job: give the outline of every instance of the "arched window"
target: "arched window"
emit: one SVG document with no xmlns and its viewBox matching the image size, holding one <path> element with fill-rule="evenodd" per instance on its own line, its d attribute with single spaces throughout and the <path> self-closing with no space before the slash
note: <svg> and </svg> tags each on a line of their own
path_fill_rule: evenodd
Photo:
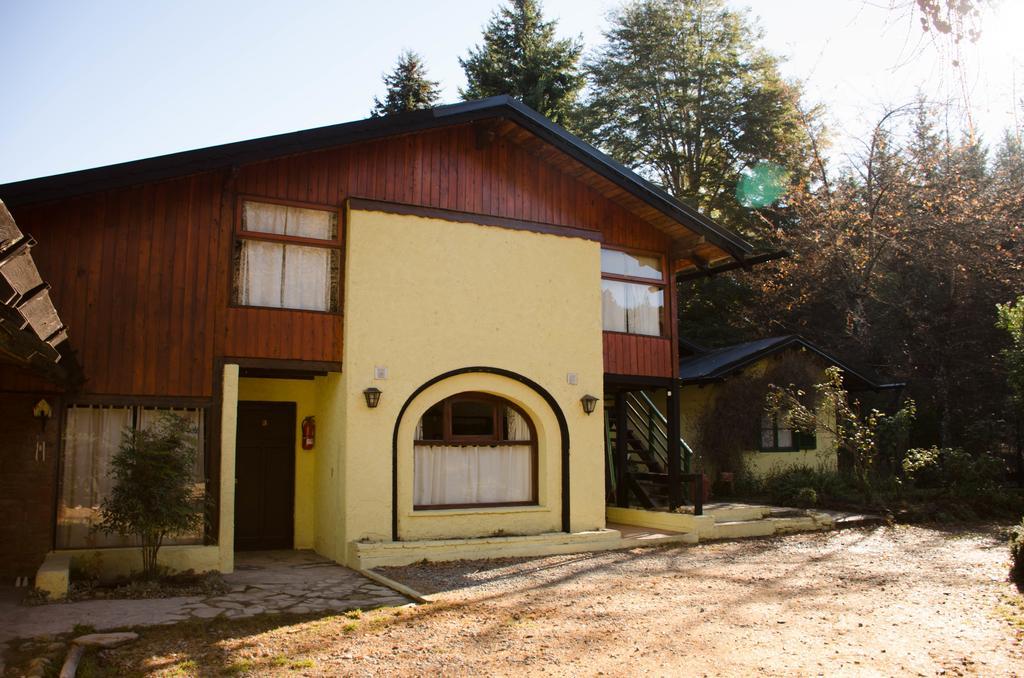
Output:
<svg viewBox="0 0 1024 678">
<path fill-rule="evenodd" d="M 414 445 L 414 509 L 423 509 L 523 505 L 537 504 L 537 441 L 533 424 L 523 411 L 504 399 L 482 393 L 462 393 L 438 402 L 426 411 L 416 427 Z"/>
</svg>

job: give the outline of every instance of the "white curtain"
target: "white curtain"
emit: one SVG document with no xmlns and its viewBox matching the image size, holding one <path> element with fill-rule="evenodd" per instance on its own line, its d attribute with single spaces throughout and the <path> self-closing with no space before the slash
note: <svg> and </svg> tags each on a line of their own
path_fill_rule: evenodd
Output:
<svg viewBox="0 0 1024 678">
<path fill-rule="evenodd" d="M 243 208 L 243 229 L 255 232 L 330 240 L 335 237 L 337 214 L 331 211 L 296 207 L 250 201 L 245 201 Z"/>
<path fill-rule="evenodd" d="M 762 448 L 769 449 L 784 449 L 793 447 L 793 431 L 789 428 L 782 428 L 783 424 L 787 421 L 788 413 L 783 412 L 779 412 L 775 414 L 764 414 L 762 421 Z"/>
<path fill-rule="evenodd" d="M 244 305 L 272 307 L 282 307 L 282 277 L 284 262 L 284 245 L 256 240 L 243 240 L 239 274 L 240 286 L 240 303 Z"/>
<path fill-rule="evenodd" d="M 287 234 L 287 208 L 279 205 L 249 201 L 245 201 L 243 207 L 243 230 L 282 235 Z"/>
<path fill-rule="evenodd" d="M 601 262 L 602 272 L 615 275 L 646 278 L 657 280 L 662 280 L 663 276 L 662 272 L 661 259 L 657 257 L 634 254 L 618 250 L 602 249 L 601 254 Z"/>
<path fill-rule="evenodd" d="M 660 288 L 635 284 L 626 284 L 626 324 L 630 333 L 657 336 L 661 335 L 661 311 L 663 304 L 663 292 Z"/>
<path fill-rule="evenodd" d="M 604 331 L 627 332 L 624 283 L 614 281 L 602 280 L 602 305 L 603 327 Z"/>
<path fill-rule="evenodd" d="M 414 446 L 414 506 L 495 503 L 526 502 L 532 500 L 532 448 L 528 445 L 498 445 L 494 446 Z"/>
<path fill-rule="evenodd" d="M 254 240 L 243 240 L 239 275 L 240 285 L 240 303 L 244 305 L 326 311 L 331 308 L 331 270 L 333 250 L 322 248 L 273 243 Z"/>
<path fill-rule="evenodd" d="M 60 504 L 57 519 L 57 546 L 61 548 L 86 548 L 136 546 L 135 538 L 91 530 L 92 526 L 99 521 L 100 506 L 112 489 L 114 480 L 111 474 L 110 461 L 119 449 L 124 431 L 131 428 L 135 417 L 139 428 L 149 427 L 163 412 L 173 412 L 195 424 L 198 433 L 194 488 L 198 495 L 205 493 L 203 446 L 203 411 L 195 409 L 159 409 L 95 407 L 68 407 L 66 420 Z M 199 543 L 202 538 L 202 528 L 194 534 L 182 535 L 166 540 L 167 544 Z"/>
<path fill-rule="evenodd" d="M 284 268 L 282 297 L 280 305 L 286 308 L 325 311 L 330 309 L 330 284 L 331 250 L 320 248 L 289 245 L 284 247 Z"/>
<path fill-rule="evenodd" d="M 71 407 L 67 411 L 61 497 L 57 520 L 57 546 L 68 548 L 130 545 L 130 540 L 114 535 L 91 531 L 92 525 L 99 520 L 99 505 L 112 489 L 113 479 L 109 473 L 109 461 L 119 449 L 123 431 L 132 425 L 132 408 Z"/>
<path fill-rule="evenodd" d="M 293 207 L 287 207 L 287 235 L 328 240 L 334 238 L 333 225 L 336 215 L 332 212 L 321 210 Z"/>
<path fill-rule="evenodd" d="M 656 336 L 661 335 L 661 316 L 664 303 L 664 292 L 660 287 L 609 280 L 602 280 L 602 309 L 604 330 Z"/>
<path fill-rule="evenodd" d="M 531 438 L 531 433 L 527 420 L 512 408 L 505 406 L 504 413 L 506 424 L 506 439 L 513 441 L 529 441 Z"/>
</svg>

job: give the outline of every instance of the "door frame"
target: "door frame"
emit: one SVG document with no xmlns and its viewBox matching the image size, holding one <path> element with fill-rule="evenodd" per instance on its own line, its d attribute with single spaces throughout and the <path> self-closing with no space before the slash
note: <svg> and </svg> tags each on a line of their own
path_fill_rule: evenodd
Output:
<svg viewBox="0 0 1024 678">
<path fill-rule="evenodd" d="M 242 409 L 255 410 L 266 408 L 289 409 L 291 413 L 289 429 L 292 443 L 288 457 L 289 480 L 288 487 L 288 504 L 290 508 L 290 519 L 288 523 L 288 549 L 294 549 L 295 531 L 296 442 L 297 416 L 297 403 L 292 401 L 243 400 L 237 400 L 237 426 L 235 440 L 235 475 L 237 484 L 239 458 L 238 451 L 238 432 L 241 422 L 241 413 Z M 235 528 L 233 550 L 238 552 L 237 519 L 237 499 L 236 497 L 234 518 Z M 262 550 L 258 548 L 241 550 Z"/>
</svg>

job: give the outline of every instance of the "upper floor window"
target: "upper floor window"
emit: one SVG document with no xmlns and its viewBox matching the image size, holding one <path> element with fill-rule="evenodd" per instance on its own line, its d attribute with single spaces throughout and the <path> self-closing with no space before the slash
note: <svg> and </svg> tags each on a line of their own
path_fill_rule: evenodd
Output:
<svg viewBox="0 0 1024 678">
<path fill-rule="evenodd" d="M 340 241 L 338 211 L 304 206 L 242 200 L 240 221 L 234 249 L 233 301 L 237 305 L 336 312 L 339 306 Z"/>
<path fill-rule="evenodd" d="M 478 506 L 528 505 L 537 503 L 536 437 L 533 424 L 524 412 L 511 403 L 497 397 L 479 393 L 462 393 L 437 403 L 427 410 L 417 425 L 414 443 L 414 509 Z"/>
<path fill-rule="evenodd" d="M 601 253 L 603 330 L 608 331 L 657 336 L 663 336 L 665 327 L 665 271 L 662 257 L 604 248 Z"/>
</svg>

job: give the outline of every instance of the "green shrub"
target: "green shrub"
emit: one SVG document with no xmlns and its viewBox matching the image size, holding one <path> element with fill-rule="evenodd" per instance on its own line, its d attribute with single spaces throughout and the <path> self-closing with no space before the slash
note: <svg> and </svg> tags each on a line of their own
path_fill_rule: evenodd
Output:
<svg viewBox="0 0 1024 678">
<path fill-rule="evenodd" d="M 203 498 L 195 494 L 193 473 L 197 439 L 195 427 L 185 419 L 173 414 L 164 414 L 150 427 L 138 430 L 125 429 L 120 446 L 110 463 L 114 484 L 110 494 L 101 505 L 101 521 L 97 527 L 104 532 L 137 537 L 142 547 L 143 573 L 148 578 L 156 578 L 161 571 L 157 563 L 157 553 L 166 537 L 195 531 L 204 524 Z"/>
<path fill-rule="evenodd" d="M 1016 581 L 1024 581 L 1024 518 L 1019 524 L 1011 528 L 1010 535 L 1009 544 L 1011 559 L 1011 574 Z"/>
<path fill-rule="evenodd" d="M 1005 477 L 1005 469 L 1002 462 L 989 453 L 973 455 L 960 448 L 941 448 L 933 447 L 908 450 L 904 458 L 903 467 L 906 478 L 917 488 L 941 489 L 952 494 L 961 495 L 974 495 L 979 492 L 989 491 L 995 488 L 1001 478 Z"/>
<path fill-rule="evenodd" d="M 818 504 L 818 496 L 816 491 L 810 487 L 804 487 L 799 489 L 793 502 L 799 507 L 804 508 L 809 508 Z"/>
<path fill-rule="evenodd" d="M 771 471 L 763 479 L 763 487 L 773 503 L 781 505 L 816 505 L 820 502 L 848 496 L 855 491 L 848 480 L 832 469 L 817 469 L 806 466 Z"/>
</svg>

